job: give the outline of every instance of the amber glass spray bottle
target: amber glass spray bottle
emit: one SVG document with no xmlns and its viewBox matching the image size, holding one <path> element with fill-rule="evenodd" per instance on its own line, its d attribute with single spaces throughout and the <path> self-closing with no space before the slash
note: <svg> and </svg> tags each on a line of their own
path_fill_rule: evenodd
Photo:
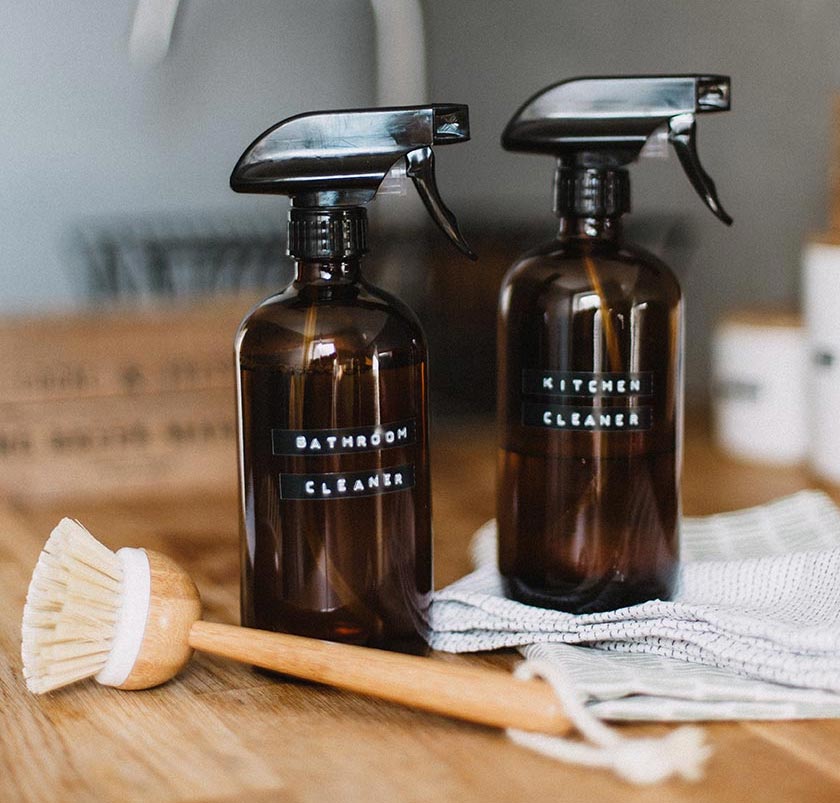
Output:
<svg viewBox="0 0 840 803">
<path fill-rule="evenodd" d="M 411 652 L 422 652 L 432 585 L 432 545 L 427 413 L 427 356 L 424 335 L 416 318 L 404 304 L 365 281 L 359 266 L 366 247 L 366 204 L 372 200 L 392 167 L 403 164 L 435 221 L 463 252 L 472 255 L 436 189 L 432 146 L 469 140 L 467 106 L 431 105 L 426 107 L 317 112 L 286 119 L 261 135 L 244 153 L 230 177 L 234 191 L 290 195 L 288 252 L 296 261 L 296 277 L 286 289 L 260 303 L 241 323 L 235 345 L 238 379 L 242 558 L 241 615 L 245 626 Z"/>
<path fill-rule="evenodd" d="M 677 569 L 680 512 L 679 491 L 682 427 L 682 299 L 677 279 L 661 260 L 622 239 L 621 216 L 630 209 L 628 164 L 636 160 L 648 139 L 661 130 L 673 145 L 689 178 L 709 208 L 727 225 L 732 221 L 720 206 L 713 183 L 699 163 L 695 143 L 695 113 L 729 109 L 729 78 L 690 75 L 583 78 L 562 82 L 537 93 L 515 114 L 502 135 L 503 148 L 556 156 L 555 209 L 561 223 L 556 239 L 520 258 L 506 274 L 500 293 L 498 402 L 500 433 L 497 503 L 500 567 L 512 597 L 535 605 L 579 613 L 608 610 L 671 595 Z"/>
</svg>

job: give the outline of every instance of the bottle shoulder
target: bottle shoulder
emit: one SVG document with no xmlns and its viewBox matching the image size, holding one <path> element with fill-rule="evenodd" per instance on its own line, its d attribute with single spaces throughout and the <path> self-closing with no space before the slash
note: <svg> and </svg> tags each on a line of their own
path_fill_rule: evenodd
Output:
<svg viewBox="0 0 840 803">
<path fill-rule="evenodd" d="M 502 296 L 523 292 L 556 295 L 584 293 L 606 284 L 626 297 L 642 300 L 662 299 L 672 304 L 680 303 L 681 295 L 679 282 L 670 267 L 659 257 L 634 243 L 625 240 L 609 241 L 570 238 L 566 240 L 552 240 L 525 253 L 508 269 L 502 283 Z"/>
<path fill-rule="evenodd" d="M 424 358 L 426 349 L 425 337 L 417 317 L 406 305 L 388 293 L 364 281 L 336 285 L 292 284 L 256 305 L 241 322 L 236 337 L 236 355 L 269 361 L 302 359 L 303 351 L 314 349 L 326 357 L 331 354 L 341 361 L 387 352 L 400 352 L 401 361 L 409 351 L 415 359 Z"/>
<path fill-rule="evenodd" d="M 396 297 L 364 280 L 339 284 L 292 283 L 283 289 L 259 302 L 247 313 L 240 326 L 245 328 L 249 323 L 260 322 L 288 323 L 306 314 L 315 306 L 327 316 L 339 311 L 343 314 L 357 314 L 361 316 L 379 314 L 403 319 L 408 324 L 419 325 L 419 321 L 411 309 Z"/>
</svg>

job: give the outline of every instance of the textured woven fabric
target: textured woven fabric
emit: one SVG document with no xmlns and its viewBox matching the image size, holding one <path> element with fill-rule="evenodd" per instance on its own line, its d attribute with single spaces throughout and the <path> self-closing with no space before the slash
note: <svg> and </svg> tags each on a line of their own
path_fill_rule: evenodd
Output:
<svg viewBox="0 0 840 803">
<path fill-rule="evenodd" d="M 476 571 L 437 593 L 432 610 L 432 648 L 452 652 L 466 652 L 518 646 L 527 657 L 561 661 L 600 715 L 607 718 L 664 719 L 788 718 L 840 716 L 840 512 L 824 493 L 807 491 L 749 510 L 684 520 L 682 531 L 682 565 L 673 601 L 656 600 L 611 612 L 577 615 L 532 607 L 505 598 L 495 559 L 496 541 L 495 523 L 489 522 L 477 532 L 472 545 Z"/>
</svg>

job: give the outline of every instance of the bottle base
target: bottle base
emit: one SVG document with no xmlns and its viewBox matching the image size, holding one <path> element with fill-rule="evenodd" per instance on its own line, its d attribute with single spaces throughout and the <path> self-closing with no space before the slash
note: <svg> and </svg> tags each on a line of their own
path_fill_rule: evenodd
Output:
<svg viewBox="0 0 840 803">
<path fill-rule="evenodd" d="M 243 616 L 242 626 L 357 646 L 416 655 L 427 655 L 430 648 L 422 633 L 405 628 L 386 628 L 381 621 L 361 623 L 348 615 L 346 610 L 327 612 L 304 611 L 288 608 L 283 610 L 281 615 L 264 616 L 258 619 Z"/>
<path fill-rule="evenodd" d="M 657 599 L 668 600 L 672 596 L 673 584 L 657 579 L 646 579 L 630 581 L 613 576 L 544 588 L 535 587 L 516 577 L 505 577 L 506 594 L 510 598 L 528 605 L 576 614 L 584 614 L 610 611 Z"/>
<path fill-rule="evenodd" d="M 363 646 L 367 648 L 425 657 L 429 654 L 430 648 L 427 642 L 418 635 L 416 638 L 393 639 L 385 643 L 376 643 L 360 644 L 354 641 L 352 646 Z M 254 665 L 250 665 L 251 670 L 257 674 L 280 681 L 305 685 L 320 685 L 314 682 L 281 672 Z M 332 638 L 323 640 L 335 641 L 339 643 L 347 643 L 340 639 Z M 306 634 L 294 634 L 298 635 L 308 635 Z"/>
</svg>

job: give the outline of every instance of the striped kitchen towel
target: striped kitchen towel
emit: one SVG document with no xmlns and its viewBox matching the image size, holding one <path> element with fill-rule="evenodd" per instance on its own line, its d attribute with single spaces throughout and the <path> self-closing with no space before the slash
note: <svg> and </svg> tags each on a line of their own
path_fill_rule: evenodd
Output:
<svg viewBox="0 0 840 803">
<path fill-rule="evenodd" d="M 578 615 L 533 607 L 507 599 L 496 565 L 496 523 L 490 522 L 477 531 L 472 545 L 476 571 L 437 593 L 432 609 L 431 647 L 442 651 L 467 652 L 517 646 L 528 657 L 561 662 L 600 718 L 661 720 L 840 717 L 840 511 L 824 493 L 805 491 L 749 510 L 684 520 L 682 529 L 681 568 L 673 601 L 654 600 L 615 611 Z"/>
</svg>

